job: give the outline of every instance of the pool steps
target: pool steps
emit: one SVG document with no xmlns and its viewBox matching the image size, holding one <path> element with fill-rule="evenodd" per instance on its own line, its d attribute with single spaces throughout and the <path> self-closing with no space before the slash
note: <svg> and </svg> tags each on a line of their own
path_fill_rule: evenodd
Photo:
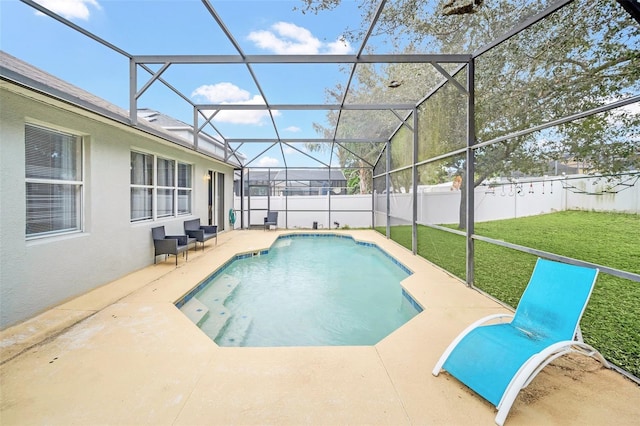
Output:
<svg viewBox="0 0 640 426">
<path fill-rule="evenodd" d="M 249 315 L 232 315 L 227 324 L 227 329 L 225 332 L 223 341 L 218 342 L 223 346 L 229 347 L 232 346 L 241 346 L 251 325 L 253 320 Z"/>
<path fill-rule="evenodd" d="M 292 239 L 277 239 L 275 243 L 272 246 L 273 248 L 286 247 L 290 246 L 292 241 Z"/>
<path fill-rule="evenodd" d="M 190 320 L 196 325 L 200 325 L 203 319 L 208 314 L 209 310 L 204 304 L 194 297 L 193 297 L 180 308 L 181 312 Z"/>
<path fill-rule="evenodd" d="M 225 339 L 229 346 L 240 345 L 253 320 L 245 315 L 239 317 L 235 315 L 223 304 L 234 292 L 240 282 L 237 278 L 227 274 L 223 274 L 216 278 L 215 283 L 205 290 L 199 297 L 202 299 L 206 298 L 208 301 L 209 308 L 194 296 L 186 302 L 180 309 L 193 323 L 197 325 L 208 335 L 217 337 L 226 326 L 233 327 L 228 331 Z"/>
<path fill-rule="evenodd" d="M 215 302 L 217 303 L 211 304 L 209 314 L 199 326 L 208 336 L 217 336 L 224 328 L 232 316 L 230 311 L 221 303 Z"/>
</svg>

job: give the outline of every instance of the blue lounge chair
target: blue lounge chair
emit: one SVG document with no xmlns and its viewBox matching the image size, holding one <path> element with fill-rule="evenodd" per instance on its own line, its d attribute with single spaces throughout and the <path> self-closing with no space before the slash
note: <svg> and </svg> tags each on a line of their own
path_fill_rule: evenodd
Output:
<svg viewBox="0 0 640 426">
<path fill-rule="evenodd" d="M 500 314 L 492 315 L 475 322 L 462 332 L 447 348 L 433 369 L 433 375 L 437 376 L 442 368 L 499 409 L 495 421 L 499 426 L 503 424 L 520 390 L 528 385 L 533 379 L 548 363 L 565 354 L 574 352 L 596 357 L 605 367 L 610 368 L 608 362 L 592 347 L 583 342 L 579 327 L 579 321 L 584 311 L 597 277 L 598 270 L 546 260 L 538 259 L 529 283 L 522 296 L 514 315 Z M 510 322 L 486 324 L 506 317 L 513 318 Z"/>
</svg>

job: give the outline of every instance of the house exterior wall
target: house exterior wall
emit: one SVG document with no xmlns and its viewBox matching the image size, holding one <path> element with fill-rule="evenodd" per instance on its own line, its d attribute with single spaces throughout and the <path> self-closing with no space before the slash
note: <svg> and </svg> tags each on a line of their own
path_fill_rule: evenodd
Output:
<svg viewBox="0 0 640 426">
<path fill-rule="evenodd" d="M 207 181 L 203 178 L 209 169 L 225 174 L 225 206 L 233 206 L 233 169 L 229 166 L 179 146 L 37 93 L 3 82 L 0 88 L 0 246 L 0 330 L 26 319 L 50 307 L 153 263 L 153 245 L 150 229 L 155 226 L 164 225 L 168 234 L 183 234 L 182 224 L 184 220 L 199 217 L 206 224 L 208 204 Z M 28 240 L 25 235 L 26 215 L 25 165 L 25 123 L 37 124 L 54 129 L 67 131 L 84 136 L 84 171 L 83 228 L 81 232 Z M 192 214 L 135 223 L 130 222 L 130 153 L 134 149 L 192 164 Z M 225 229 L 231 229 L 225 214 Z"/>
</svg>

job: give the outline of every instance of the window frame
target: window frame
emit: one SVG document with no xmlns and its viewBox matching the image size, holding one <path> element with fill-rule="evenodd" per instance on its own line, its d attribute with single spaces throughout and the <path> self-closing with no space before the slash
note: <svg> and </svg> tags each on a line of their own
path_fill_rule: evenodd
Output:
<svg viewBox="0 0 640 426">
<path fill-rule="evenodd" d="M 178 161 L 176 163 L 176 204 L 175 202 L 177 216 L 181 216 L 188 215 L 192 214 L 193 208 L 193 189 L 194 177 L 193 172 L 194 168 L 192 164 Z M 189 186 L 180 186 L 180 166 L 185 166 L 188 170 L 188 182 Z M 188 209 L 184 211 L 181 211 L 181 201 L 180 203 L 181 192 L 187 195 L 186 201 L 188 205 Z"/>
<path fill-rule="evenodd" d="M 85 188 L 85 158 L 86 146 L 85 135 L 69 130 L 63 130 L 49 125 L 26 122 L 24 126 L 25 159 L 24 157 L 25 174 L 25 239 L 29 241 L 39 239 L 84 232 Z M 74 150 L 79 158 L 76 159 L 74 169 L 75 179 L 68 179 L 52 177 L 39 177 L 29 176 L 29 168 L 27 152 L 28 143 L 36 141 L 28 141 L 28 128 L 37 129 L 44 132 L 70 138 L 74 143 Z M 56 186 L 71 189 L 74 193 L 73 202 L 74 226 L 29 233 L 30 195 L 29 185 L 38 185 L 49 186 L 52 190 Z M 46 201 L 50 214 L 54 209 L 55 200 L 50 199 Z"/>
<path fill-rule="evenodd" d="M 130 150 L 130 158 L 133 153 L 152 158 L 151 184 L 135 184 L 130 181 L 130 223 L 135 223 L 155 221 L 170 218 L 191 215 L 193 211 L 193 201 L 194 165 L 177 159 L 134 148 Z M 131 202 L 134 189 L 145 189 L 151 191 L 151 215 L 134 219 L 132 213 L 133 204 Z M 166 203 L 160 203 L 161 191 L 170 191 L 170 197 L 171 211 L 167 213 L 165 212 L 160 212 L 161 205 Z M 170 163 L 172 169 L 168 179 L 164 179 L 170 182 L 160 182 L 159 175 L 159 168 Z M 180 171 L 181 167 L 186 167 L 188 171 L 188 176 L 187 183 L 191 186 L 180 186 Z M 186 202 L 187 209 L 181 210 L 180 195 L 187 195 Z"/>
<path fill-rule="evenodd" d="M 154 213 L 156 219 L 160 219 L 170 217 L 176 217 L 177 209 L 176 205 L 177 199 L 176 192 L 177 190 L 176 185 L 177 169 L 176 165 L 177 161 L 172 159 L 160 156 L 155 156 L 155 189 L 156 201 L 155 205 L 156 209 Z M 171 173 L 162 172 L 162 176 L 169 181 L 167 185 L 165 182 L 160 183 L 161 167 L 163 169 L 169 165 L 171 169 Z M 165 209 L 165 202 L 161 202 L 160 199 L 164 199 L 170 203 L 170 209 Z M 171 196 L 163 195 L 165 193 L 171 194 L 169 195 Z M 162 208 L 162 212 L 160 212 L 161 206 Z"/>
<path fill-rule="evenodd" d="M 155 200 L 154 192 L 155 176 L 155 158 L 152 154 L 136 150 L 130 150 L 131 170 L 133 174 L 133 154 L 137 154 L 146 157 L 150 158 L 151 166 L 150 168 L 151 176 L 150 182 L 146 183 L 133 183 L 130 175 L 130 222 L 133 223 L 154 220 Z M 148 215 L 144 215 L 134 218 L 133 215 L 133 200 L 134 190 L 142 190 L 151 191 L 150 197 L 148 201 L 150 205 L 149 209 L 150 211 Z M 146 205 L 144 211 L 147 211 Z"/>
</svg>

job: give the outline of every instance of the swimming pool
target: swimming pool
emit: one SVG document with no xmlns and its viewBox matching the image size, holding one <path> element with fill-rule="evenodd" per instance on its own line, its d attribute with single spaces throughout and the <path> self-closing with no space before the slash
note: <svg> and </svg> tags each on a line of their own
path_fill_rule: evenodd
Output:
<svg viewBox="0 0 640 426">
<path fill-rule="evenodd" d="M 311 346 L 334 345 L 373 345 L 417 314 L 422 309 L 401 287 L 400 282 L 412 272 L 373 244 L 356 241 L 350 237 L 332 234 L 293 234 L 279 237 L 268 250 L 238 255 L 213 274 L 176 305 L 220 346 Z"/>
</svg>

